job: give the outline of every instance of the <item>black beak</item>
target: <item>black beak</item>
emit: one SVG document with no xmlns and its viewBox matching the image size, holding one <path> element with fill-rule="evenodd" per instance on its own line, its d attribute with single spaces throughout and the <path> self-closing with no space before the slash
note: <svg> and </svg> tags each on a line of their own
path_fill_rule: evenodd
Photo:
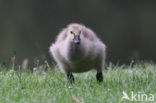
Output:
<svg viewBox="0 0 156 103">
<path fill-rule="evenodd" d="M 81 38 L 80 40 L 80 35 L 75 35 L 73 40 L 74 40 L 75 45 L 76 44 L 80 44 Z"/>
</svg>

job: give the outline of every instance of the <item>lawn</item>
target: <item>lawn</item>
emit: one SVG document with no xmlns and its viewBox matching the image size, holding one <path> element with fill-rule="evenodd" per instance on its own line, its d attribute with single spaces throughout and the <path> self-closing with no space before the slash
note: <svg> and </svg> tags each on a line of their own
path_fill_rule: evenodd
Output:
<svg viewBox="0 0 156 103">
<path fill-rule="evenodd" d="M 85 72 L 87 73 L 74 74 L 75 79 L 75 83 L 71 84 L 68 82 L 65 75 L 59 72 L 54 69 L 50 69 L 45 72 L 37 73 L 32 73 L 26 70 L 21 70 L 16 71 L 12 69 L 8 70 L 5 70 L 5 68 L 0 68 L 0 103 L 133 103 L 132 101 L 133 100 L 122 99 L 124 100 L 121 99 L 123 95 L 123 90 L 129 96 L 130 96 L 132 92 L 136 94 L 136 96 L 137 101 L 133 102 L 135 103 L 139 103 L 143 102 L 150 103 L 156 102 L 156 66 L 154 65 L 147 65 L 137 64 L 139 65 L 129 66 L 124 65 L 122 66 L 112 66 L 108 67 L 108 70 L 104 70 L 103 73 L 104 74 L 104 78 L 103 82 L 99 84 L 96 80 L 96 76 L 95 78 L 96 73 L 95 71 Z M 151 94 L 154 96 L 154 102 L 146 101 L 145 100 L 150 98 Z M 145 101 L 139 101 L 142 94 L 146 94 L 146 96 L 142 99 Z"/>
</svg>

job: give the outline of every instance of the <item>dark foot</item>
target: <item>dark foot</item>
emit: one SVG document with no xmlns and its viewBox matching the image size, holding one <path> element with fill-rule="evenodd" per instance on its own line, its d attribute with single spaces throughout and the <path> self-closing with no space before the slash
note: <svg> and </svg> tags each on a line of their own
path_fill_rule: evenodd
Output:
<svg viewBox="0 0 156 103">
<path fill-rule="evenodd" d="M 68 81 L 71 83 L 75 82 L 74 81 L 74 75 L 73 77 L 72 73 L 68 73 L 67 76 Z"/>
<path fill-rule="evenodd" d="M 96 77 L 96 78 L 98 82 L 102 82 L 103 80 L 103 76 L 102 72 L 97 72 Z"/>
</svg>

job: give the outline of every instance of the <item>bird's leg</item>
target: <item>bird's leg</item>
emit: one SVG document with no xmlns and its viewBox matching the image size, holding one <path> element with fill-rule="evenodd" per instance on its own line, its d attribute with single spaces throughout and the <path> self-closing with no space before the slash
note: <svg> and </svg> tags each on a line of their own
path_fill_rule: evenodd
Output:
<svg viewBox="0 0 156 103">
<path fill-rule="evenodd" d="M 96 78 L 98 82 L 102 82 L 103 80 L 103 76 L 102 71 L 98 72 L 97 71 Z"/>
<path fill-rule="evenodd" d="M 74 77 L 70 71 L 68 74 L 67 72 L 67 78 L 70 83 L 73 83 L 74 81 Z"/>
</svg>

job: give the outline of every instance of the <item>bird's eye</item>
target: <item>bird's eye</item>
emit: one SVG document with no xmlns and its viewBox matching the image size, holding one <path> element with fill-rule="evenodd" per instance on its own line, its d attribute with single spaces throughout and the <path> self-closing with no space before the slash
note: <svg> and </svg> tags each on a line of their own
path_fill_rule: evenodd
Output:
<svg viewBox="0 0 156 103">
<path fill-rule="evenodd" d="M 73 34 L 73 31 L 70 31 L 71 34 Z"/>
</svg>

